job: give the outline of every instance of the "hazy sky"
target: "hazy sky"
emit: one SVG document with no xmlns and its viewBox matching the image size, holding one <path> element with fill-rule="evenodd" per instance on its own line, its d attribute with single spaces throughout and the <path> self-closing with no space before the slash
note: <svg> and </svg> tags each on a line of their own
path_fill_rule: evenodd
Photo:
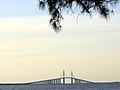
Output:
<svg viewBox="0 0 120 90">
<path fill-rule="evenodd" d="M 0 82 L 25 82 L 51 78 L 58 77 L 62 77 L 62 69 L 66 70 L 66 76 L 70 76 L 70 71 L 73 70 L 75 78 L 76 77 L 93 81 L 120 81 L 120 20 L 119 22 L 120 14 L 117 7 L 115 10 L 115 14 L 110 16 L 112 17 L 107 21 L 103 19 L 98 15 L 94 15 L 91 19 L 89 16 L 80 16 L 77 23 L 71 15 L 65 16 L 65 20 L 62 22 L 63 28 L 60 33 L 55 33 L 49 25 L 48 21 L 49 17 L 46 11 L 44 12 L 38 10 L 37 4 L 37 0 L 23 0 L 25 1 L 17 0 L 0 0 Z"/>
</svg>

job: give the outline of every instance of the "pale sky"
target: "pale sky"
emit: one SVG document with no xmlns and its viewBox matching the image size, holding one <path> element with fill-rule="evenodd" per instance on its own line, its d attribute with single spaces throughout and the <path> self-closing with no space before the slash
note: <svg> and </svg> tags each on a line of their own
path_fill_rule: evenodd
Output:
<svg viewBox="0 0 120 90">
<path fill-rule="evenodd" d="M 77 23 L 75 19 L 71 15 L 67 15 L 62 23 L 63 27 L 62 31 L 59 33 L 55 33 L 49 25 L 48 21 L 50 17 L 48 15 L 46 11 L 44 12 L 38 10 L 37 4 L 37 0 L 26 0 L 22 2 L 21 0 L 0 0 L 0 82 L 22 82 L 37 81 L 39 80 L 53 78 L 62 76 L 62 70 L 64 69 L 66 72 L 66 76 L 70 76 L 70 71 L 73 70 L 74 76 L 83 79 L 93 81 L 120 81 L 120 24 L 119 17 L 120 19 L 120 14 L 117 6 L 114 15 L 111 15 L 110 19 L 106 20 L 101 18 L 99 15 L 95 15 L 91 18 L 88 16 L 80 16 Z"/>
</svg>

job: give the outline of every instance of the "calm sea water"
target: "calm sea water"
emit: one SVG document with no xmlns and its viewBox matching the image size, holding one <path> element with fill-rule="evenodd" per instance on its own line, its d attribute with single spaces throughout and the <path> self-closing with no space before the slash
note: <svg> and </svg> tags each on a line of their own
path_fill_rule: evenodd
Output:
<svg viewBox="0 0 120 90">
<path fill-rule="evenodd" d="M 49 85 L 51 84 L 47 85 L 48 84 L 44 85 L 36 84 L 22 85 L 14 85 L 8 84 L 10 85 L 5 84 L 7 85 L 3 84 L 5 85 L 1 84 L 0 86 L 0 90 L 120 90 L 120 83 L 89 83 L 87 84 L 67 84 L 63 85 L 61 84 L 51 85 L 53 84 Z"/>
</svg>

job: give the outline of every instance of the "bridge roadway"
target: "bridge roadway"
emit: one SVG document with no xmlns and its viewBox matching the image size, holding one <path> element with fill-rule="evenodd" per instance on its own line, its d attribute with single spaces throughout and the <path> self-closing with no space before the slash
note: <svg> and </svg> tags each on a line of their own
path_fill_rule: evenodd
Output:
<svg viewBox="0 0 120 90">
<path fill-rule="evenodd" d="M 34 82 L 29 83 L 31 84 L 72 84 L 85 83 L 92 83 L 92 82 L 85 80 L 80 79 L 72 77 L 63 77 L 59 78 L 56 78 L 47 80 L 43 80 Z M 65 80 L 69 80 L 70 82 L 69 83 Z"/>
</svg>

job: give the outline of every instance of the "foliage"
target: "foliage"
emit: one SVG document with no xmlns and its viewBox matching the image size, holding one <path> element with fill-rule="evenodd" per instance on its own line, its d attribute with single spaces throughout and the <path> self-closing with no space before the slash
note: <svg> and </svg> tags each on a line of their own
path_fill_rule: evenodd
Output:
<svg viewBox="0 0 120 90">
<path fill-rule="evenodd" d="M 120 1 L 118 0 L 39 0 L 39 9 L 42 9 L 43 10 L 47 8 L 49 12 L 49 13 L 51 16 L 50 23 L 55 31 L 57 31 L 61 30 L 61 26 L 60 23 L 63 18 L 62 13 L 66 11 L 72 11 L 72 13 L 76 13 L 76 9 L 79 16 L 81 14 L 88 13 L 90 15 L 94 14 L 92 13 L 94 12 L 98 13 L 102 16 L 107 19 L 111 12 L 113 12 L 113 10 L 109 8 L 112 8 L 110 7 L 115 5 Z"/>
</svg>

